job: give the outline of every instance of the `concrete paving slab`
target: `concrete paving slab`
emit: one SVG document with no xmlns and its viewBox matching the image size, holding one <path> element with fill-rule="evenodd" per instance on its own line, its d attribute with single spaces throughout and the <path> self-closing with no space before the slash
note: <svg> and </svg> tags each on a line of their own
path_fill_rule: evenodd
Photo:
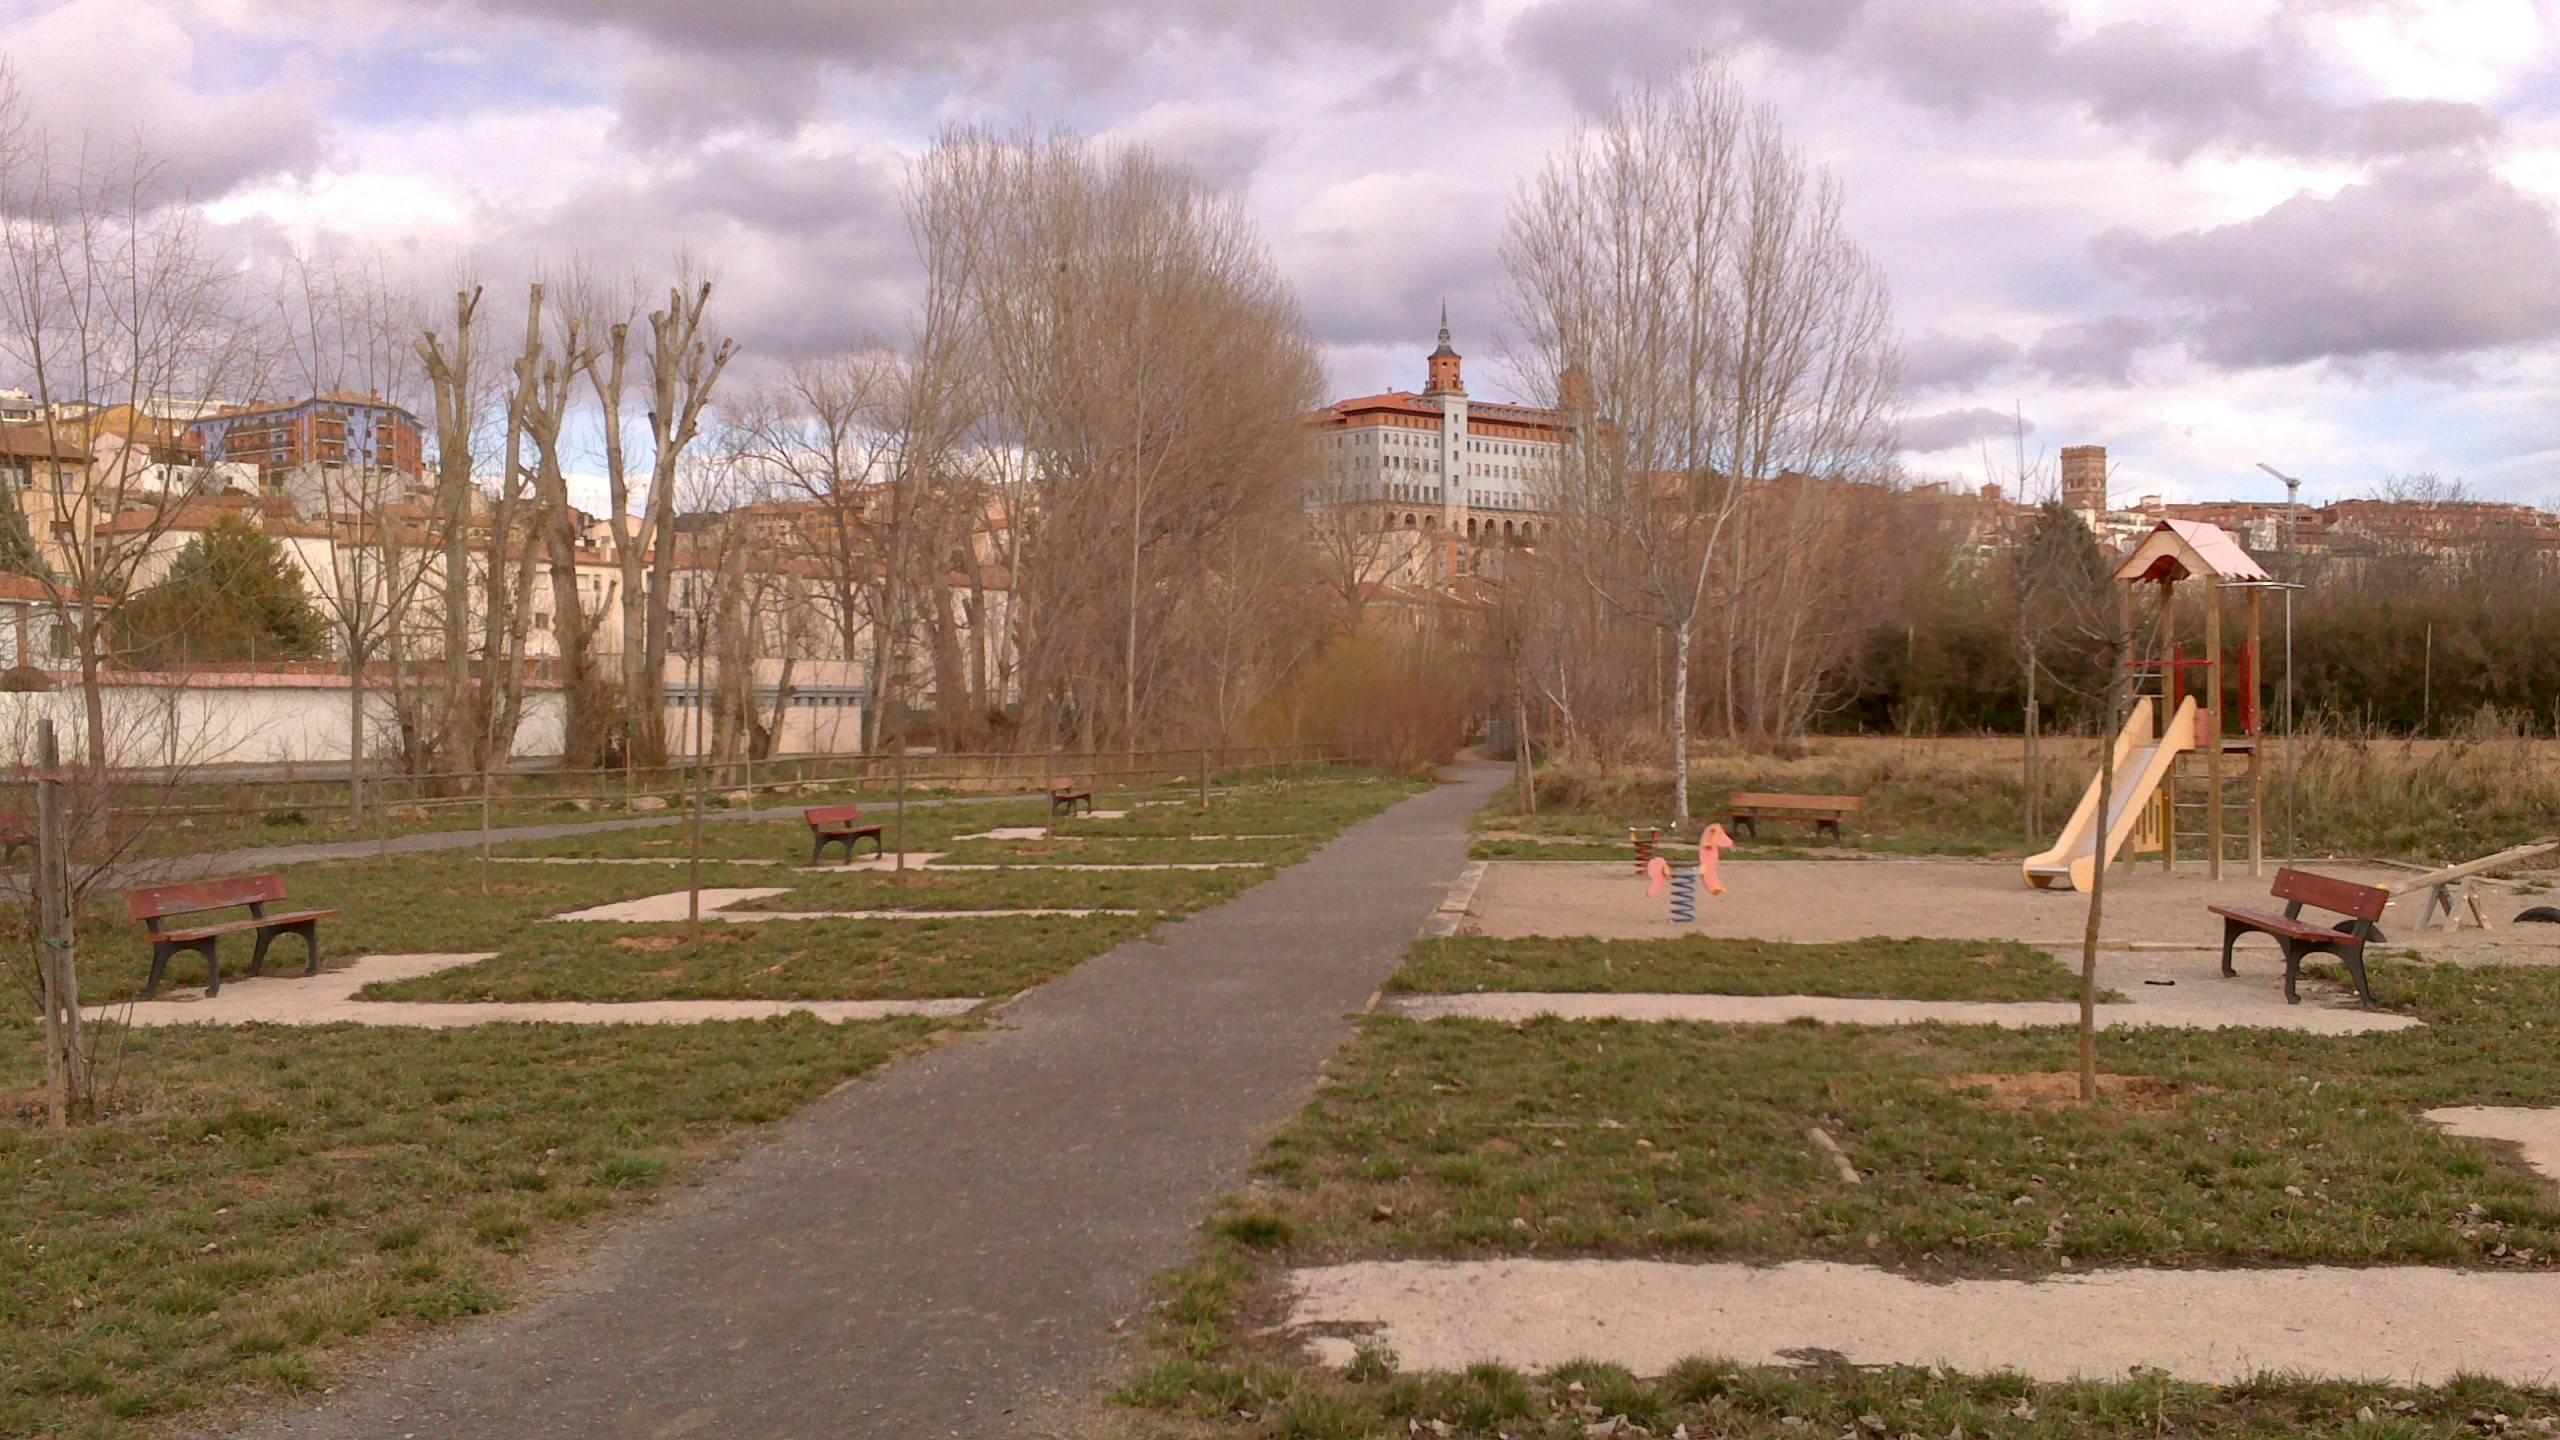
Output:
<svg viewBox="0 0 2560 1440">
<path fill-rule="evenodd" d="M 1099 872 L 1171 871 L 1209 871 L 1270 868 L 1270 861 L 1167 862 L 1132 862 L 1124 863 L 1021 861 L 1006 863 L 936 863 L 930 868 L 944 872 L 1034 871 Z"/>
<path fill-rule="evenodd" d="M 1799 1020 L 1881 1026 L 1938 1023 L 2020 1029 L 2077 1026 L 2078 1006 L 2068 1002 L 1958 1002 L 1803 996 L 1480 992 L 1466 995 L 1392 997 L 1382 1004 L 1386 1012 L 1414 1019 L 1483 1019 L 1517 1024 L 1536 1018 L 1737 1024 L 1781 1024 Z M 2248 1014 L 2149 1005 L 2113 1004 L 2100 1006 L 2095 1016 L 2100 1029 L 2167 1027 L 2196 1029 L 2267 1028 L 2331 1035 L 2366 1034 L 2413 1027 L 2422 1023 L 2408 1016 L 2315 1005 L 2267 1007 Z"/>
<path fill-rule="evenodd" d="M 565 866 L 680 866 L 692 863 L 688 856 L 613 857 L 492 856 L 491 862 L 501 864 Z M 705 857 L 702 863 L 709 865 L 776 867 L 790 865 L 792 861 L 775 858 L 721 858 Z"/>
<path fill-rule="evenodd" d="M 1500 938 L 1531 935 L 1657 938 L 1686 934 L 1808 942 L 1852 941 L 1877 936 L 2020 940 L 2034 945 L 2076 946 L 2085 925 L 2088 896 L 2073 891 L 2033 889 L 2023 882 L 2016 862 L 1880 858 L 1854 861 L 1728 860 L 1721 870 L 1726 895 L 1700 898 L 1694 924 L 1673 925 L 1666 899 L 1648 897 L 1646 883 L 1624 862 L 1492 861 L 1476 899 L 1471 930 Z M 2268 907 L 2274 862 L 2260 878 L 2232 865 L 2217 882 L 2193 864 L 2170 874 L 2150 865 L 2112 875 L 2104 898 L 2103 935 L 2108 942 L 2219 946 L 2222 926 L 2207 904 Z M 2421 925 L 2423 896 L 2397 896 L 2381 921 L 2388 941 L 2377 952 L 2407 948 L 2448 963 L 2560 963 L 2560 927 L 2525 925 L 2446 932 Z M 2317 872 L 2368 884 L 2406 883 L 2407 870 L 2345 862 L 2304 862 Z M 2280 964 L 2273 940 L 2251 935 L 2239 943 L 2243 968 Z"/>
<path fill-rule="evenodd" d="M 1134 917 L 1154 912 L 1131 908 L 1072 907 L 1022 907 L 1016 908 L 958 909 L 891 909 L 820 911 L 704 911 L 704 918 L 733 923 L 750 924 L 772 921 L 807 921 L 841 919 L 894 921 L 1056 917 L 1075 918 L 1094 916 Z"/>
<path fill-rule="evenodd" d="M 316 976 L 267 976 L 232 979 L 216 997 L 194 990 L 174 991 L 164 998 L 88 1009 L 90 1018 L 145 1027 L 196 1025 L 319 1025 L 349 1023 L 377 1026 L 443 1029 L 502 1023 L 634 1024 L 693 1024 L 805 1015 L 836 1023 L 906 1016 L 957 1018 L 985 1002 L 980 997 L 903 1000 L 672 1000 L 616 1002 L 430 1002 L 358 1000 L 355 994 L 366 985 L 428 975 L 493 958 L 491 953 L 370 955 Z"/>
<path fill-rule="evenodd" d="M 867 853 L 855 861 L 812 866 L 796 860 L 777 858 L 730 858 L 705 856 L 701 863 L 707 867 L 718 866 L 787 867 L 806 873 L 841 873 L 898 869 L 898 856 L 874 856 Z M 492 857 L 495 863 L 567 866 L 630 866 L 681 867 L 692 863 L 690 856 L 656 856 L 648 857 Z M 904 858 L 907 869 L 921 868 L 946 852 L 907 852 Z"/>
<path fill-rule="evenodd" d="M 2548 1179 L 2560 1183 L 2560 1107 L 2465 1106 L 2441 1108 L 2424 1112 L 2423 1118 L 2443 1126 L 2450 1133 L 2461 1136 L 2516 1144 L 2523 1162 Z"/>
<path fill-rule="evenodd" d="M 1483 992 L 1393 996 L 1381 1003 L 1388 1012 L 1419 1019 L 1468 1018 L 1518 1023 L 1537 1017 L 1771 1025 L 1805 1019 L 1838 1024 L 1895 1025 L 1923 1023 L 1978 1024 L 2014 1029 L 2077 1025 L 2077 1001 L 1940 1001 L 1800 995 L 1736 995 L 1685 993 Z M 2097 1007 L 2100 1028 L 2273 1029 L 2328 1035 L 2371 1034 L 2422 1025 L 2415 1017 L 2364 1007 L 2352 992 L 2311 978 L 2301 981 L 2302 1003 L 2289 1005 L 2282 996 L 2280 969 L 2244 965 L 2233 978 L 2220 975 L 2218 951 L 2101 952 L 2098 985 L 2126 998 Z M 2076 970 L 2076 955 L 2061 958 Z"/>
<path fill-rule="evenodd" d="M 704 887 L 700 893 L 702 919 L 744 924 L 835 919 L 906 920 L 1042 917 L 1131 916 L 1151 913 L 1140 909 L 1089 907 L 1024 907 L 968 909 L 866 909 L 815 911 L 735 911 L 724 907 L 791 893 L 790 887 Z M 670 923 L 688 920 L 691 910 L 690 891 L 673 892 L 585 908 L 549 917 L 554 922 L 633 923 Z"/>
<path fill-rule="evenodd" d="M 2412 1267 L 2203 1270 L 2108 1270 L 2027 1280 L 1922 1281 L 1879 1268 L 1810 1260 L 1767 1266 L 1625 1260 L 1377 1261 L 1297 1270 L 1288 1277 L 1290 1327 L 1344 1327 L 1394 1351 L 1405 1371 L 1454 1371 L 1487 1359 L 1535 1372 L 1580 1358 L 1613 1362 L 1652 1376 L 1693 1355 L 1771 1366 L 1814 1362 L 1945 1367 L 1970 1374 L 2012 1370 L 2043 1380 L 2121 1379 L 2135 1367 L 2156 1368 L 2184 1381 L 2232 1384 L 2265 1371 L 2429 1386 L 2474 1374 L 2521 1385 L 2548 1385 L 2560 1372 L 2560 1272 L 2469 1272 Z M 1326 1363 L 1351 1359 L 1356 1341 L 1339 1329 L 1305 1340 Z"/>
<path fill-rule="evenodd" d="M 688 920 L 691 910 L 691 890 L 682 890 L 584 908 L 548 917 L 555 922 L 664 923 Z M 791 893 L 792 886 L 772 887 L 704 887 L 700 892 L 700 905 L 705 916 L 724 906 Z"/>
</svg>

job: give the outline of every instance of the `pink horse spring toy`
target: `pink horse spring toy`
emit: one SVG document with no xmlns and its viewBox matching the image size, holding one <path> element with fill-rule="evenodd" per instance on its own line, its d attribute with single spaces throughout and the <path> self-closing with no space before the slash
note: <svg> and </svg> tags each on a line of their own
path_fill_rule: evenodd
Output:
<svg viewBox="0 0 2560 1440">
<path fill-rule="evenodd" d="M 1726 892 L 1718 879 L 1718 857 L 1720 851 L 1733 848 L 1735 843 L 1720 824 L 1709 824 L 1702 835 L 1699 850 L 1699 870 L 1707 892 L 1710 896 L 1719 896 Z"/>
</svg>

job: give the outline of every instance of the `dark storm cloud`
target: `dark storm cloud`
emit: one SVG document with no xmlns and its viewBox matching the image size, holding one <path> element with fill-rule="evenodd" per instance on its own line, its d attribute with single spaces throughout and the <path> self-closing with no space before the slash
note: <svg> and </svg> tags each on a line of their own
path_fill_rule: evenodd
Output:
<svg viewBox="0 0 2560 1440">
<path fill-rule="evenodd" d="M 2549 339 L 2560 332 L 2560 237 L 2550 207 L 2475 162 L 2412 161 L 2392 166 L 2327 198 L 2299 195 L 2248 221 L 2154 238 L 2119 230 L 2099 237 L 2092 249 L 2101 267 L 2177 309 L 2184 338 L 2201 357 L 2227 367 L 2380 356 L 2423 359 Z"/>
<path fill-rule="evenodd" d="M 916 269 L 898 200 L 899 161 L 884 151 L 815 156 L 778 154 L 744 144 L 708 148 L 685 166 L 644 179 L 607 179 L 568 194 L 546 215 L 516 226 L 497 222 L 474 250 L 485 274 L 511 277 L 574 259 L 603 276 L 635 273 L 653 295 L 668 283 L 678 254 L 695 256 L 713 268 L 720 323 L 760 359 L 787 360 L 843 348 L 867 337 L 903 337 Z"/>
<path fill-rule="evenodd" d="M 2159 343 L 2161 337 L 2157 323 L 2138 316 L 2108 315 L 2060 324 L 2048 329 L 2028 352 L 2028 360 L 2052 378 L 2067 383 L 2100 383 L 2120 387 L 2131 384 L 2133 362 L 2140 352 Z"/>
<path fill-rule="evenodd" d="M 1904 452 L 1920 453 L 1942 451 L 2015 434 L 2020 422 L 2013 414 L 1980 406 L 1906 418 L 1901 424 L 1901 442 Z M 2024 427 L 2031 432 L 2035 428 L 2030 421 Z"/>
<path fill-rule="evenodd" d="M 1458 8 L 1453 0 L 1401 7 L 1385 25 L 1375 7 L 1356 0 L 1305 0 L 1289 5 L 1232 4 L 1225 0 L 1101 0 L 1071 6 L 1032 0 L 749 0 L 708 5 L 700 0 L 447 0 L 443 8 L 632 34 L 681 57 L 784 56 L 866 73 L 972 66 L 1008 55 L 1099 73 L 1114 71 L 1137 57 L 1232 41 L 1275 55 L 1336 47 L 1350 38 L 1382 47 L 1414 42 Z"/>
<path fill-rule="evenodd" d="M 2196 41 L 2172 25 L 2143 21 L 2114 23 L 2074 36 L 2054 0 L 1821 0 L 1805 7 L 1758 0 L 1544 0 L 1517 18 L 1505 42 L 1516 61 L 1552 75 L 1585 110 L 1603 109 L 1611 93 L 1633 79 L 1661 74 L 1688 54 L 1756 43 L 1789 53 L 1832 55 L 1875 77 L 1908 102 L 1961 118 L 1996 103 L 2074 109 L 2175 159 L 2211 145 L 2314 157 L 2374 159 L 2476 143 L 2498 133 L 2497 119 L 2479 106 L 2436 100 L 2332 101 L 2303 79 L 2320 68 L 2292 29 L 2277 25 L 2250 47 L 2224 48 Z"/>
<path fill-rule="evenodd" d="M 2009 340 L 1990 334 L 1957 335 L 1933 330 L 1905 341 L 1903 348 L 1903 380 L 1907 389 L 1915 392 L 1969 388 L 2020 358 L 2020 348 Z"/>
<path fill-rule="evenodd" d="M 745 129 L 777 134 L 790 132 L 813 114 L 826 95 L 824 75 L 815 61 L 782 57 L 699 57 L 643 52 L 625 69 L 618 92 L 618 138 L 640 147 L 695 141 L 726 131 Z"/>
</svg>

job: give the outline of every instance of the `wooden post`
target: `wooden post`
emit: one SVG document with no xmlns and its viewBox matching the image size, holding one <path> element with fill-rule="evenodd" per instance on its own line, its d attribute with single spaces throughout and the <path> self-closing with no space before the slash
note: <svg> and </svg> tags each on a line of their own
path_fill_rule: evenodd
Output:
<svg viewBox="0 0 2560 1440">
<path fill-rule="evenodd" d="M 49 1129 L 60 1132 L 87 1109 L 89 1091 L 68 883 L 68 834 L 61 804 L 60 752 L 53 720 L 39 720 L 36 849 L 32 882 L 37 904 Z"/>
<path fill-rule="evenodd" d="M 2222 877 L 2225 851 L 2224 801 L 2225 757 L 2222 637 L 2222 599 L 2219 578 L 2209 573 L 2205 578 L 2207 677 L 2206 715 L 2210 722 L 2211 745 L 2207 755 L 2210 795 L 2208 811 L 2209 878 L 2218 882 Z"/>
<path fill-rule="evenodd" d="M 900 848 L 893 860 L 893 869 L 898 872 L 904 872 L 904 821 L 907 795 L 906 750 L 902 735 L 898 738 L 893 760 L 895 780 L 895 829 Z"/>
<path fill-rule="evenodd" d="M 1210 778 L 1211 752 L 1206 747 L 1201 751 L 1199 783 L 1198 787 L 1200 808 L 1205 812 L 1210 805 Z"/>
<path fill-rule="evenodd" d="M 2252 878 L 2263 877 L 2263 846 L 2264 775 L 2266 762 L 2265 728 L 2260 697 L 2263 657 L 2262 640 L 2263 591 L 2253 587 L 2247 593 L 2247 684 L 2250 690 L 2243 708 L 2252 723 L 2249 777 L 2249 872 Z"/>
<path fill-rule="evenodd" d="M 481 777 L 480 814 L 480 887 L 485 898 L 490 892 L 492 808 L 492 778 L 490 765 L 484 764 Z"/>
</svg>

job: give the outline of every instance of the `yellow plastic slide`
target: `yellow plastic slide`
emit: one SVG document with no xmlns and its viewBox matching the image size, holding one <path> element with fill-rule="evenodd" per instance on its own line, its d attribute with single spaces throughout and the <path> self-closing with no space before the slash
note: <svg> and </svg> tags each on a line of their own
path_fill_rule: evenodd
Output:
<svg viewBox="0 0 2560 1440">
<path fill-rule="evenodd" d="M 2147 697 L 2137 701 L 2111 752 L 2115 775 L 2102 848 L 2097 820 L 2101 784 L 2095 776 L 2052 849 L 2023 861 L 2026 882 L 2038 888 L 2089 889 L 2099 864 L 2111 862 L 2139 823 L 2147 806 L 2174 768 L 2178 755 L 2196 747 L 2197 703 L 2191 695 L 2183 699 L 2165 729 L 2153 735 L 2154 701 Z"/>
</svg>

